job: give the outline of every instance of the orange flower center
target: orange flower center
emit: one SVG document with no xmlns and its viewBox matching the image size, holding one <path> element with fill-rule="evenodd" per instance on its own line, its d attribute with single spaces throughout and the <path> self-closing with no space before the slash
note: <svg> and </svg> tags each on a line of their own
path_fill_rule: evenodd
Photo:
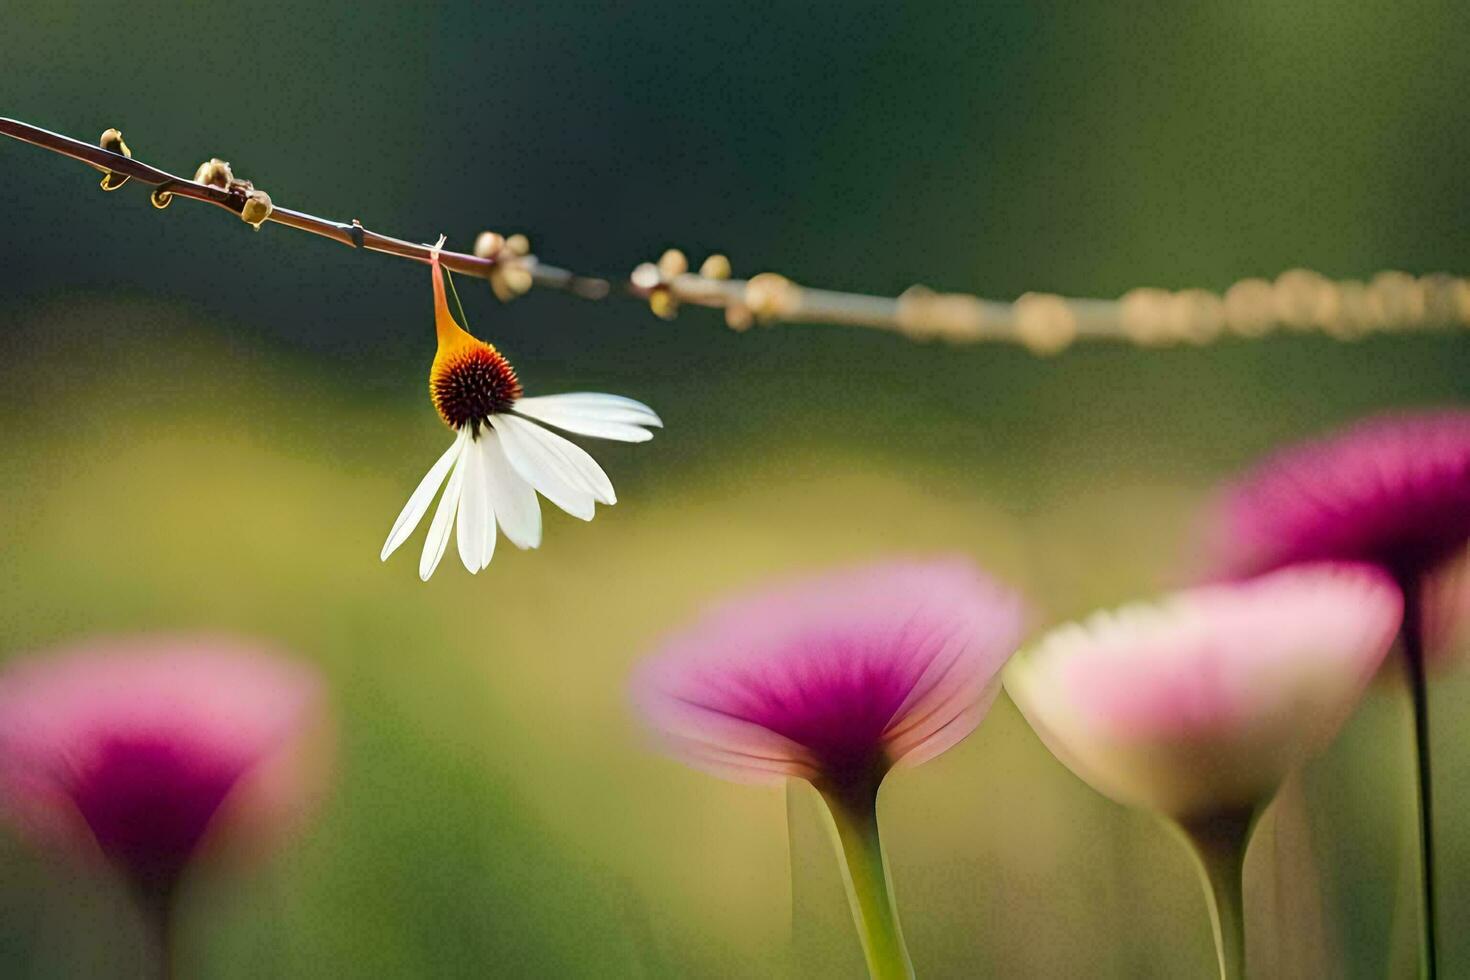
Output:
<svg viewBox="0 0 1470 980">
<path fill-rule="evenodd" d="M 430 394 L 435 408 L 446 423 L 456 430 L 469 423 L 473 428 L 473 433 L 477 438 L 480 425 L 492 414 L 507 411 L 522 394 L 522 387 L 512 366 L 492 345 L 476 340 L 469 343 L 458 344 L 436 357 L 430 376 Z"/>
</svg>

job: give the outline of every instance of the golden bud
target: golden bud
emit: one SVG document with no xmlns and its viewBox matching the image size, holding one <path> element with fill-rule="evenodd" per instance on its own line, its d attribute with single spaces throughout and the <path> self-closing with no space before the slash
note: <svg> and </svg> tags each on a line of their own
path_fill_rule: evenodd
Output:
<svg viewBox="0 0 1470 980">
<path fill-rule="evenodd" d="M 716 253 L 707 257 L 700 268 L 700 275 L 706 279 L 719 280 L 728 280 L 732 274 L 732 269 L 730 261 L 725 255 Z"/>
<path fill-rule="evenodd" d="M 1225 310 L 1223 301 L 1211 292 L 1200 289 L 1186 289 L 1170 296 L 1165 311 L 1166 328 L 1172 338 L 1198 345 L 1202 345 L 1215 340 L 1225 326 Z"/>
<path fill-rule="evenodd" d="M 1233 284 L 1224 295 L 1226 325 L 1235 334 L 1246 337 L 1258 337 L 1268 332 L 1276 322 L 1275 317 L 1273 286 L 1269 281 L 1259 278 L 1249 278 Z"/>
<path fill-rule="evenodd" d="M 671 320 L 675 318 L 678 308 L 678 303 L 668 288 L 664 286 L 659 286 L 649 295 L 649 302 L 650 308 L 654 315 L 664 320 Z"/>
<path fill-rule="evenodd" d="M 1168 291 L 1153 287 L 1138 287 L 1124 294 L 1120 301 L 1120 319 L 1123 332 L 1133 343 L 1143 346 L 1167 343 L 1169 339 L 1166 318 L 1171 296 Z"/>
<path fill-rule="evenodd" d="M 193 178 L 195 182 L 224 189 L 228 189 L 234 178 L 229 163 L 217 158 L 212 158 L 199 165 Z"/>
<path fill-rule="evenodd" d="M 757 320 L 768 321 L 778 319 L 792 312 L 800 303 L 800 288 L 781 274 L 767 272 L 758 274 L 747 281 L 744 293 L 745 304 Z"/>
<path fill-rule="evenodd" d="M 132 158 L 132 153 L 124 141 L 121 132 L 114 128 L 108 128 L 99 139 L 99 144 L 102 148 L 111 152 L 119 153 L 128 158 Z M 115 191 L 124 185 L 129 178 L 112 172 L 105 172 L 100 185 L 104 191 Z"/>
<path fill-rule="evenodd" d="M 273 209 L 272 201 L 268 194 L 262 190 L 252 189 L 248 193 L 240 214 L 242 219 L 258 231 L 263 223 L 268 219 Z"/>
<path fill-rule="evenodd" d="M 727 308 L 725 312 L 725 320 L 728 327 L 734 331 L 741 332 L 748 330 L 753 325 L 753 317 L 750 310 L 744 306 L 737 304 Z"/>
<path fill-rule="evenodd" d="M 530 254 L 530 243 L 528 238 L 523 234 L 518 233 L 510 236 L 505 239 L 505 248 L 514 255 L 521 256 Z"/>
<path fill-rule="evenodd" d="M 503 269 L 496 269 L 491 271 L 488 280 L 493 292 L 498 300 L 503 303 L 507 303 L 516 298 L 518 294 L 513 291 L 506 282 Z"/>
<path fill-rule="evenodd" d="M 1391 270 L 1378 273 L 1370 282 L 1368 288 L 1372 299 L 1382 312 L 1384 328 L 1399 329 L 1410 328 L 1422 323 L 1425 317 L 1425 300 L 1423 287 L 1419 281 L 1405 272 Z"/>
<path fill-rule="evenodd" d="M 99 139 L 99 146 L 111 152 L 119 153 L 126 157 L 131 158 L 132 154 L 124 140 L 120 130 L 113 128 L 108 128 Z"/>
<path fill-rule="evenodd" d="M 1055 354 L 1066 348 L 1076 338 L 1076 314 L 1062 297 L 1052 294 L 1032 292 L 1023 295 L 1015 301 L 1018 334 L 1023 344 L 1034 353 L 1042 355 Z"/>
<path fill-rule="evenodd" d="M 1333 292 L 1335 299 L 1334 315 L 1323 326 L 1328 335 L 1340 340 L 1350 340 L 1361 336 L 1372 328 L 1377 315 L 1365 284 L 1355 279 L 1334 283 Z"/>
<path fill-rule="evenodd" d="M 506 285 L 514 295 L 522 295 L 528 292 L 533 284 L 533 278 L 531 272 L 522 265 L 510 265 L 503 270 L 503 279 Z"/>
<path fill-rule="evenodd" d="M 475 240 L 473 252 L 479 258 L 489 259 L 497 257 L 506 246 L 506 241 L 504 237 L 491 231 L 484 231 L 479 234 Z"/>
<path fill-rule="evenodd" d="M 684 253 L 677 249 L 669 249 L 664 252 L 657 264 L 659 271 L 666 280 L 671 279 L 688 271 L 688 261 Z"/>
<path fill-rule="evenodd" d="M 1285 271 L 1278 276 L 1273 286 L 1272 303 L 1275 319 L 1286 327 L 1296 330 L 1307 330 L 1322 324 L 1330 310 L 1330 283 L 1320 274 L 1310 270 L 1298 268 Z"/>
</svg>

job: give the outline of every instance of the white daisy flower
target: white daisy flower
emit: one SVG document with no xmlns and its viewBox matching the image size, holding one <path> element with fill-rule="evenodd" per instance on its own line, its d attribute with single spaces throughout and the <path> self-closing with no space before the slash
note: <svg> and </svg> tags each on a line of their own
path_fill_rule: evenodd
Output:
<svg viewBox="0 0 1470 980">
<path fill-rule="evenodd" d="M 440 563 L 455 529 L 460 559 L 473 575 L 492 561 L 498 529 L 522 550 L 540 546 L 542 524 L 537 492 L 572 516 L 591 521 L 597 503 L 613 505 L 617 499 L 608 476 L 587 452 L 545 425 L 580 435 L 638 443 L 652 439 L 651 427 L 662 427 L 660 417 L 640 401 L 610 394 L 582 393 L 526 397 L 515 371 L 495 347 L 468 334 L 453 318 L 448 308 L 438 253 L 442 240 L 431 256 L 438 349 L 430 373 L 430 396 L 442 419 L 457 433 L 454 442 L 430 468 L 395 521 L 379 557 L 384 561 L 411 536 L 443 486 L 420 559 L 419 576 L 426 582 Z"/>
</svg>

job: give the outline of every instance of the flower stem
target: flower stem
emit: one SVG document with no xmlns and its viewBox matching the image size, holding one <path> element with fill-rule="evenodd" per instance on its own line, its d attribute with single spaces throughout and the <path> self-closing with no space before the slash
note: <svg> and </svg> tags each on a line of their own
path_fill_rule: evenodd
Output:
<svg viewBox="0 0 1470 980">
<path fill-rule="evenodd" d="M 1245 942 L 1243 888 L 1243 864 L 1254 821 L 1254 812 L 1248 808 L 1213 814 L 1207 817 L 1180 821 L 1178 825 L 1196 857 L 1210 910 L 1221 980 L 1241 980 L 1245 975 Z"/>
<path fill-rule="evenodd" d="M 1420 580 L 1410 575 L 1401 582 L 1405 605 L 1401 631 L 1402 648 L 1413 707 L 1420 862 L 1422 939 L 1421 946 L 1421 976 L 1433 980 L 1437 972 L 1436 911 L 1431 756 L 1428 695 L 1424 646 Z"/>
<path fill-rule="evenodd" d="M 165 878 L 135 878 L 132 883 L 156 958 L 156 976 L 162 980 L 171 980 L 174 976 L 174 900 L 175 892 L 173 876 Z"/>
<path fill-rule="evenodd" d="M 838 846 L 845 868 L 845 878 L 850 906 L 872 980 L 912 980 L 914 972 L 903 938 L 879 833 L 876 810 L 877 782 L 869 788 L 818 788 L 834 820 Z"/>
</svg>

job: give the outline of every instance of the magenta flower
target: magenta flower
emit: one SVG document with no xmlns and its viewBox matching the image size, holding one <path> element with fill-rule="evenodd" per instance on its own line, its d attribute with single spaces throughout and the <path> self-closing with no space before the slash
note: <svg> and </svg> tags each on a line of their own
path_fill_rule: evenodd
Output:
<svg viewBox="0 0 1470 980">
<path fill-rule="evenodd" d="M 1299 565 L 1240 583 L 1214 585 L 1178 594 L 1156 604 L 1130 606 L 1055 629 L 1013 661 L 1006 674 L 1006 689 L 1043 741 L 1063 763 L 1099 791 L 1121 803 L 1159 811 L 1184 831 L 1201 861 L 1215 922 L 1222 977 L 1238 977 L 1243 959 L 1240 870 L 1251 826 L 1289 772 L 1328 745 L 1357 703 L 1393 642 L 1404 607 L 1401 594 L 1388 574 L 1370 565 Z"/>
<path fill-rule="evenodd" d="M 911 975 L 878 837 L 875 802 L 882 779 L 893 766 L 923 763 L 963 739 L 981 720 L 998 691 L 998 672 L 1021 638 L 1022 614 L 1019 597 L 986 578 L 964 560 L 892 562 L 790 583 L 728 602 L 673 639 L 636 673 L 632 691 L 643 716 L 673 755 L 696 767 L 739 781 L 779 783 L 792 776 L 809 780 L 824 797 L 835 823 L 846 862 L 849 891 L 871 973 L 885 977 Z"/>
<path fill-rule="evenodd" d="M 1282 451 L 1226 493 L 1218 526 L 1221 567 L 1227 574 L 1248 575 L 1305 561 L 1344 560 L 1371 562 L 1389 570 L 1404 591 L 1406 603 L 1401 638 L 1413 703 L 1418 766 L 1420 831 L 1426 966 L 1432 976 L 1435 963 L 1435 920 L 1432 795 L 1425 653 L 1437 637 L 1427 634 L 1446 625 L 1444 620 L 1424 622 L 1445 610 L 1434 593 L 1436 575 L 1470 542 L 1470 410 L 1446 410 L 1368 419 L 1333 437 Z"/>
<path fill-rule="evenodd" d="M 321 772 L 310 765 L 313 733 L 320 731 L 324 717 L 323 692 L 316 676 L 304 666 L 265 656 L 241 644 L 222 639 L 163 637 L 101 643 L 59 654 L 13 662 L 0 673 L 0 804 L 22 829 L 46 843 L 84 856 L 99 853 L 125 875 L 165 940 L 171 903 L 182 873 L 207 843 L 225 848 L 263 841 L 303 808 Z"/>
<path fill-rule="evenodd" d="M 1313 561 L 1362 561 L 1381 565 L 1402 581 L 1419 578 L 1459 551 L 1470 539 L 1470 411 L 1444 411 L 1368 419 L 1332 437 L 1281 451 L 1227 491 L 1221 513 L 1220 544 L 1222 569 L 1234 575 L 1250 575 L 1287 565 Z"/>
</svg>

